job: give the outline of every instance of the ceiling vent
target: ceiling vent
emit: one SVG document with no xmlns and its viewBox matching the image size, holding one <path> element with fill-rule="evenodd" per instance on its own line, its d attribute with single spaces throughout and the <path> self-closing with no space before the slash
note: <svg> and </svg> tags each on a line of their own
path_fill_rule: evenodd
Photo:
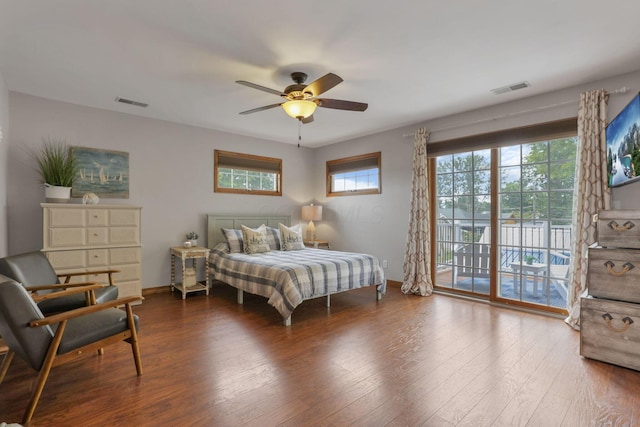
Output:
<svg viewBox="0 0 640 427">
<path fill-rule="evenodd" d="M 117 103 L 118 102 L 131 105 L 145 108 L 146 107 L 150 104 L 137 101 L 130 100 L 125 98 L 118 97 L 115 99 Z"/>
<path fill-rule="evenodd" d="M 526 88 L 531 86 L 529 82 L 526 81 L 522 82 L 490 90 L 493 94 L 498 95 Z"/>
</svg>

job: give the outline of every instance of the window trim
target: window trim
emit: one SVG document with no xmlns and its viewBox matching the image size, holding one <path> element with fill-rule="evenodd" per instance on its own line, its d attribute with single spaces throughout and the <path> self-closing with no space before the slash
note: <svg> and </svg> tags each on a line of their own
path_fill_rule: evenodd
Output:
<svg viewBox="0 0 640 427">
<path fill-rule="evenodd" d="M 572 136 L 576 134 L 577 124 L 577 117 L 572 117 L 559 120 L 500 130 L 481 134 L 477 134 L 435 142 L 427 142 L 428 158 L 434 158 L 442 155 L 496 148 L 519 144 L 524 144 L 544 140 L 549 140 Z"/>
<path fill-rule="evenodd" d="M 214 192 L 222 193 L 260 195 L 277 196 L 282 196 L 282 159 L 254 155 L 220 150 L 214 149 Z M 229 158 L 238 162 L 238 169 L 249 170 L 257 170 L 253 169 L 243 168 L 243 163 L 258 163 L 262 162 L 265 167 L 260 170 L 276 173 L 277 177 L 275 191 L 263 190 L 241 189 L 223 187 L 219 186 L 218 177 L 218 170 L 220 157 Z M 227 167 L 231 165 L 224 164 L 220 167 Z"/>
<path fill-rule="evenodd" d="M 338 196 L 361 195 L 381 194 L 382 175 L 381 162 L 381 151 L 376 152 L 326 161 L 326 196 L 329 197 Z M 364 163 L 367 161 L 373 161 L 370 163 L 376 163 L 378 171 L 378 187 L 374 189 L 336 191 L 332 191 L 332 175 L 337 172 L 341 173 L 358 170 L 359 169 L 356 165 Z M 332 168 L 339 168 L 339 171 L 332 171 Z M 349 164 L 354 165 L 353 169 L 349 169 Z"/>
</svg>

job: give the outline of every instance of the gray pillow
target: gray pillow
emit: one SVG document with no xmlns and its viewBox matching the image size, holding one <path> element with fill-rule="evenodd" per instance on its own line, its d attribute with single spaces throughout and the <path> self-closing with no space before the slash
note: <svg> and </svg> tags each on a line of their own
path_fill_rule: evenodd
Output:
<svg viewBox="0 0 640 427">
<path fill-rule="evenodd" d="M 267 238 L 267 242 L 269 245 L 271 250 L 281 250 L 281 243 L 279 230 L 275 228 L 266 226 Z"/>
<path fill-rule="evenodd" d="M 243 248 L 243 238 L 242 231 L 237 229 L 230 229 L 222 228 L 221 230 L 227 242 L 229 249 L 229 253 L 243 253 L 244 249 Z"/>
</svg>

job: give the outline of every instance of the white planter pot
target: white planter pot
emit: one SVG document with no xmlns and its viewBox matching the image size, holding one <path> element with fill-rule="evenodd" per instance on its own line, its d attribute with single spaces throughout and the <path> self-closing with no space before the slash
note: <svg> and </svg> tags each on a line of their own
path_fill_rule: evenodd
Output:
<svg viewBox="0 0 640 427">
<path fill-rule="evenodd" d="M 54 186 L 47 185 L 45 188 L 45 194 L 46 202 L 51 203 L 68 203 L 70 199 L 71 189 L 73 188 L 69 187 Z"/>
</svg>

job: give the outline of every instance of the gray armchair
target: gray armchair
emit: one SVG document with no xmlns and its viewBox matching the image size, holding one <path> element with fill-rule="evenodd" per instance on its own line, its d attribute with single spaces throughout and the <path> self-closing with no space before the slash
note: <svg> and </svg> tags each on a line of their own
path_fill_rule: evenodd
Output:
<svg viewBox="0 0 640 427">
<path fill-rule="evenodd" d="M 46 315 L 71 310 L 94 303 L 101 303 L 118 299 L 118 289 L 113 280 L 113 274 L 120 270 L 105 270 L 57 275 L 44 253 L 37 251 L 17 255 L 10 256 L 0 259 L 0 274 L 21 283 L 30 292 L 37 294 L 48 291 L 58 292 L 64 289 L 95 284 L 94 282 L 86 283 L 69 283 L 72 276 L 76 275 L 97 274 L 108 274 L 109 285 L 95 289 L 95 301 L 88 301 L 88 294 L 74 293 L 63 297 L 49 298 L 40 298 L 38 304 L 41 311 Z M 65 277 L 65 283 L 60 282 L 61 277 Z"/>
<path fill-rule="evenodd" d="M 9 348 L 7 356 L 10 362 L 15 354 L 39 373 L 23 418 L 22 423 L 27 424 L 32 417 L 52 367 L 60 365 L 102 348 L 104 346 L 124 341 L 131 345 L 138 377 L 143 374 L 137 337 L 138 317 L 133 314 L 130 304 L 141 297 L 127 297 L 100 304 L 88 306 L 45 317 L 25 288 L 17 282 L 0 275 L 0 335 Z M 99 284 L 60 291 L 60 297 L 74 293 L 92 292 L 101 286 Z M 125 304 L 125 311 L 114 307 Z M 9 365 L 4 365 L 0 369 L 4 373 Z"/>
</svg>

